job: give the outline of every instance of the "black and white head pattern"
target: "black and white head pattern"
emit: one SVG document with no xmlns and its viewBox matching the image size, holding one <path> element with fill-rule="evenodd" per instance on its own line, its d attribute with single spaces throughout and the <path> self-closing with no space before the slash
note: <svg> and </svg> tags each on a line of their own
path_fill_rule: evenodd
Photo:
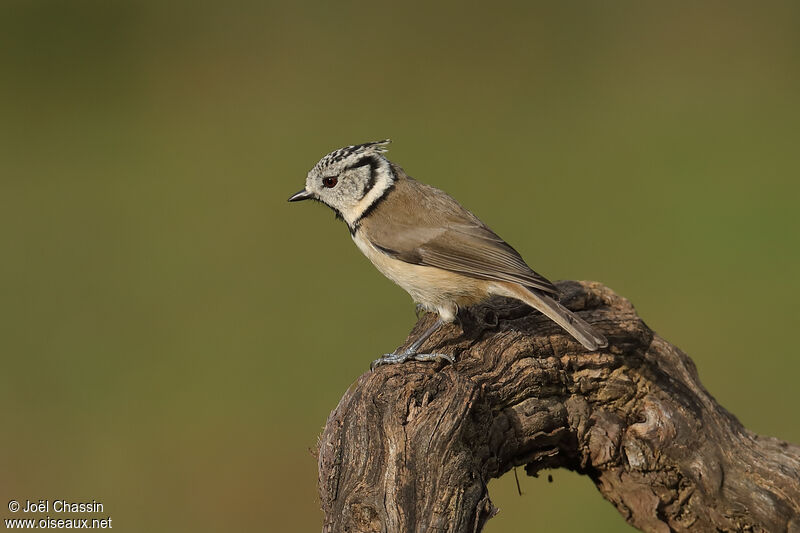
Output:
<svg viewBox="0 0 800 533">
<path fill-rule="evenodd" d="M 382 155 L 387 151 L 386 145 L 391 141 L 383 140 L 363 144 L 344 147 L 327 154 L 309 171 L 306 182 L 306 191 L 312 193 L 316 199 L 331 207 L 353 230 L 362 216 L 392 188 L 394 177 L 389 161 Z"/>
</svg>

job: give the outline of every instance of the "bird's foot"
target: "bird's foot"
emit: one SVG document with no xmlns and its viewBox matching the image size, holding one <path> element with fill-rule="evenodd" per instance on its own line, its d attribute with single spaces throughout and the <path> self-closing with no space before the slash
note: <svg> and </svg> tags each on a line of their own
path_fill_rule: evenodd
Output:
<svg viewBox="0 0 800 533">
<path fill-rule="evenodd" d="M 445 361 L 450 364 L 454 364 L 454 360 L 453 356 L 445 354 L 429 353 L 424 353 L 404 352 L 399 354 L 385 354 L 371 363 L 370 367 L 371 371 L 380 366 L 390 364 L 399 364 L 411 360 L 425 362 L 434 361 Z"/>
</svg>

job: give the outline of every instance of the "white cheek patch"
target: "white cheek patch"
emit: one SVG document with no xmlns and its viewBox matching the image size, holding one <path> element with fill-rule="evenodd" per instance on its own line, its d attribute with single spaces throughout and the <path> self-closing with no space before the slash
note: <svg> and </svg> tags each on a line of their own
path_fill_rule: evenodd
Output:
<svg viewBox="0 0 800 533">
<path fill-rule="evenodd" d="M 393 185 L 394 178 L 388 166 L 382 166 L 376 170 L 375 184 L 369 192 L 358 202 L 352 207 L 342 210 L 341 214 L 347 224 L 351 226 L 378 200 L 382 197 L 387 190 Z"/>
</svg>

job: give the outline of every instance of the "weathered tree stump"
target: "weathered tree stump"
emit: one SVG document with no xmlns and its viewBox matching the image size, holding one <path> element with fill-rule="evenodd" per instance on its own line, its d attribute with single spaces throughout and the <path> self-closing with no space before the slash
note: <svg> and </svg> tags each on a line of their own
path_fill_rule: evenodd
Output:
<svg viewBox="0 0 800 533">
<path fill-rule="evenodd" d="M 800 532 L 800 447 L 773 438 L 756 435 L 746 429 L 703 388 L 691 359 L 647 328 L 628 301 L 598 283 L 561 282 L 562 302 L 607 335 L 609 348 L 590 354 L 548 319 L 514 300 L 498 299 L 462 312 L 465 334 L 457 324 L 441 329 L 426 344 L 425 348 L 455 355 L 458 361 L 451 366 L 427 363 L 408 363 L 381 367 L 365 374 L 348 390 L 329 418 L 319 446 L 319 482 L 325 532 L 477 532 L 495 512 L 485 483 L 521 464 L 531 476 L 544 468 L 563 467 L 589 476 L 629 523 L 644 531 L 739 531 Z M 428 315 L 418 322 L 409 340 L 433 322 Z"/>
</svg>

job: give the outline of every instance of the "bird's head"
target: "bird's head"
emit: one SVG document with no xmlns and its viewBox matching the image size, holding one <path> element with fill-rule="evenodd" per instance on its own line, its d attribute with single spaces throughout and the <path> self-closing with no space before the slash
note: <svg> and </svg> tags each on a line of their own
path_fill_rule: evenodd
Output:
<svg viewBox="0 0 800 533">
<path fill-rule="evenodd" d="M 389 140 L 382 140 L 338 149 L 324 156 L 308 173 L 305 188 L 289 198 L 289 202 L 311 199 L 317 200 L 329 206 L 352 227 L 368 208 L 390 188 L 394 181 L 394 175 L 390 163 L 384 156 Z"/>
</svg>

